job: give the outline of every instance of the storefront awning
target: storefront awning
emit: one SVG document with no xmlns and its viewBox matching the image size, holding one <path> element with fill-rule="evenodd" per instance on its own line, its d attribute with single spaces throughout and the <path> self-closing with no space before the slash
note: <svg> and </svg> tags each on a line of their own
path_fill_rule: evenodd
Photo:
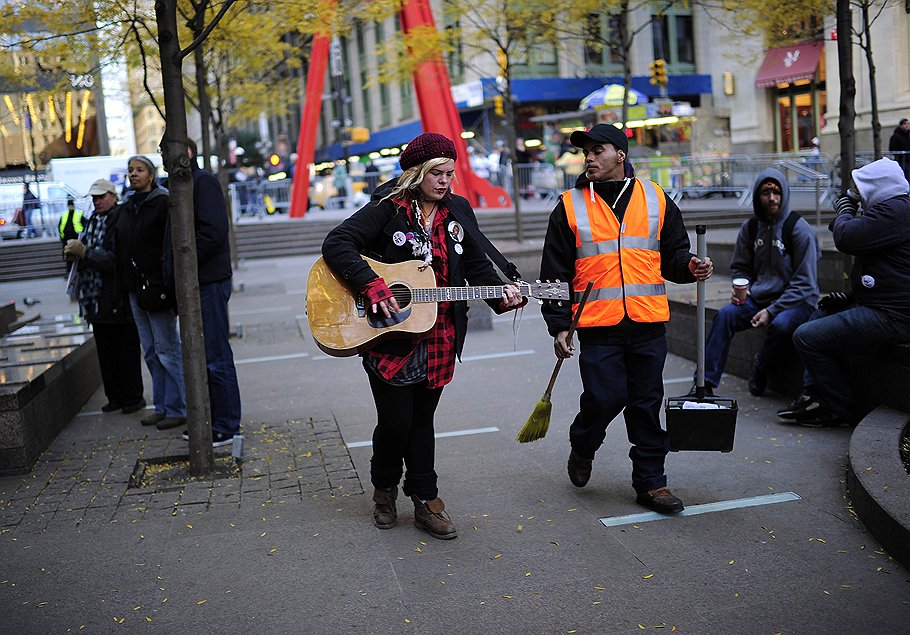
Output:
<svg viewBox="0 0 910 635">
<path fill-rule="evenodd" d="M 812 79 L 816 72 L 820 58 L 824 51 L 824 40 L 811 40 L 787 46 L 776 47 L 769 50 L 756 77 L 755 84 L 757 88 L 767 88 L 798 81 Z"/>
</svg>

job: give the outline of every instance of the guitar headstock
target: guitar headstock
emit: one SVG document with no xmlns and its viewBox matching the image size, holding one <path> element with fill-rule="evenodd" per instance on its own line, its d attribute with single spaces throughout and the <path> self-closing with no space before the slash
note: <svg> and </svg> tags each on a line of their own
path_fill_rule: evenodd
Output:
<svg viewBox="0 0 910 635">
<path fill-rule="evenodd" d="M 569 290 L 569 286 L 567 282 L 542 282 L 539 281 L 530 283 L 521 283 L 522 294 L 540 300 L 567 301 L 570 299 Z"/>
</svg>

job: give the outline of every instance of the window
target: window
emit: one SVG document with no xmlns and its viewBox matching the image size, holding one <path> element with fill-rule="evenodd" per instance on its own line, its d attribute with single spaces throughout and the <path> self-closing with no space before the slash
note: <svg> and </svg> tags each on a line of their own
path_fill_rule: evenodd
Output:
<svg viewBox="0 0 910 635">
<path fill-rule="evenodd" d="M 445 36 L 453 48 L 450 52 L 445 54 L 445 61 L 452 85 L 463 81 L 464 66 L 463 61 L 463 47 L 462 32 L 458 15 L 457 10 L 453 8 L 446 2 L 443 17 L 443 21 L 445 32 Z"/>
<path fill-rule="evenodd" d="M 379 82 L 379 89 L 381 120 L 380 127 L 388 127 L 391 123 L 391 117 L 389 95 L 389 87 L 387 83 Z M 381 50 L 385 40 L 385 25 L 378 22 L 375 26 L 375 31 L 376 49 Z M 385 54 L 379 54 L 377 57 L 377 64 L 381 67 L 385 66 L 387 62 Z"/>
<path fill-rule="evenodd" d="M 367 86 L 369 79 L 368 61 L 369 57 L 365 44 L 363 23 L 359 22 L 354 25 L 354 29 L 356 33 L 356 42 L 359 61 L 359 81 L 361 89 L 362 108 L 364 115 L 364 124 L 369 130 L 373 128 L 369 90 Z"/>
<path fill-rule="evenodd" d="M 617 48 L 620 42 L 617 17 L 604 13 L 588 14 L 588 19 L 586 27 L 585 56 L 585 66 L 595 74 L 610 74 L 622 71 L 623 52 Z"/>
<path fill-rule="evenodd" d="M 512 78 L 545 77 L 558 77 L 558 59 L 555 45 L 548 43 L 539 43 L 512 54 L 511 65 Z"/>
<path fill-rule="evenodd" d="M 399 95 L 401 111 L 400 116 L 401 120 L 409 119 L 413 116 L 412 83 L 411 77 L 404 77 L 399 80 Z M 400 20 L 393 20 L 395 27 L 395 32 L 396 40 L 400 41 L 401 37 Z"/>
<path fill-rule="evenodd" d="M 695 37 L 691 10 L 680 7 L 670 7 L 665 13 L 652 15 L 652 47 L 654 59 L 664 59 L 667 63 L 669 71 L 678 73 L 695 72 Z"/>
</svg>

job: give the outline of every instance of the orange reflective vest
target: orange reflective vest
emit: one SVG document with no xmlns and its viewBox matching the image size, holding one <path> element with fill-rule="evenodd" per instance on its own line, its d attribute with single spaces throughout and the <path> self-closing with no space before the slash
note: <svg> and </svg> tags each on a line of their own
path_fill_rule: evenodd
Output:
<svg viewBox="0 0 910 635">
<path fill-rule="evenodd" d="M 633 191 L 621 225 L 609 205 L 591 189 L 572 189 L 561 194 L 568 222 L 576 238 L 576 258 L 574 280 L 573 314 L 577 311 L 583 290 L 590 279 L 595 283 L 578 324 L 579 327 L 610 326 L 619 323 L 626 314 L 635 322 L 664 322 L 670 319 L 665 283 L 660 270 L 660 233 L 664 219 L 666 204 L 664 192 L 655 182 L 632 179 Z"/>
</svg>

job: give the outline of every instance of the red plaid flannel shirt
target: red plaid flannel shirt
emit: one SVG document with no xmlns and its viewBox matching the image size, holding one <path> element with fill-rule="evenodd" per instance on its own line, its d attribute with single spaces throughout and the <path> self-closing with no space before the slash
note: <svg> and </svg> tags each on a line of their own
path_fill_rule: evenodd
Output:
<svg viewBox="0 0 910 635">
<path fill-rule="evenodd" d="M 441 388 L 452 380 L 455 366 L 455 341 L 453 307 L 451 302 L 440 302 L 437 308 L 437 319 L 433 328 L 422 337 L 428 344 L 428 366 L 427 379 L 429 388 Z M 448 256 L 447 252 L 445 222 L 448 216 L 448 212 L 442 201 L 437 209 L 432 228 L 431 241 L 433 256 L 433 266 L 438 287 L 448 286 Z M 417 344 L 409 353 L 404 355 L 386 354 L 368 351 L 377 361 L 377 369 L 385 380 L 391 380 L 413 354 Z"/>
</svg>

